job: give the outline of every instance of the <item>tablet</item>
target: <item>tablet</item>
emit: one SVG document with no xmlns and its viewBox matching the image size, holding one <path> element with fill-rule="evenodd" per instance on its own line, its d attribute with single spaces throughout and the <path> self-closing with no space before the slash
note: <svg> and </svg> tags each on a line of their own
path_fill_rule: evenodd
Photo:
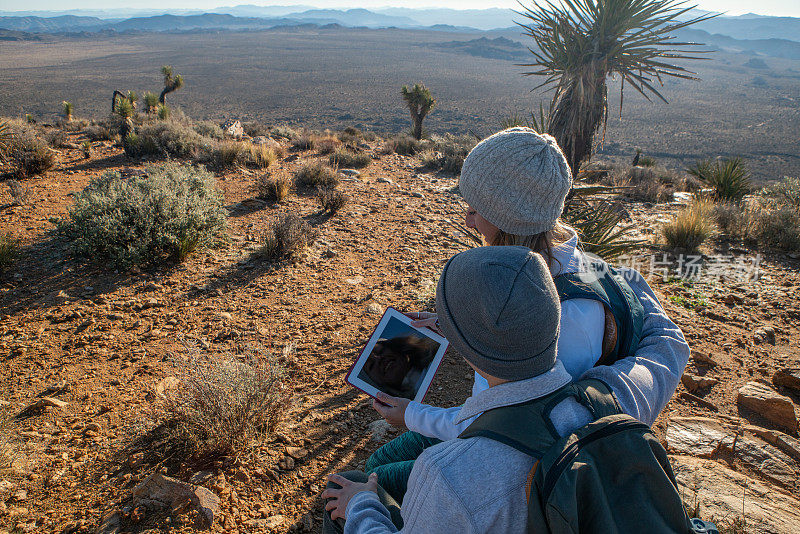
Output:
<svg viewBox="0 0 800 534">
<path fill-rule="evenodd" d="M 448 344 L 446 339 L 427 328 L 418 328 L 411 326 L 412 320 L 397 310 L 391 307 L 386 310 L 374 332 L 354 363 L 345 379 L 347 383 L 373 397 L 380 391 L 395 397 L 401 397 L 420 402 L 425 395 L 446 351 Z"/>
</svg>

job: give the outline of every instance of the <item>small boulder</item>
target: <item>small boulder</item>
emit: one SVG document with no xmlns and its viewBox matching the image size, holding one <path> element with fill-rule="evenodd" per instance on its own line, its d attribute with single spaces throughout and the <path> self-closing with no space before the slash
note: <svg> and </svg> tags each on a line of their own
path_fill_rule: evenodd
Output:
<svg viewBox="0 0 800 534">
<path fill-rule="evenodd" d="M 800 368 L 789 368 L 785 369 L 781 369 L 774 374 L 772 381 L 774 385 L 788 388 L 800 393 Z"/>
<path fill-rule="evenodd" d="M 767 385 L 759 382 L 749 382 L 739 389 L 737 400 L 738 404 L 761 415 L 773 423 L 796 433 L 798 428 L 798 422 L 793 403 L 789 397 L 783 396 Z"/>
<path fill-rule="evenodd" d="M 206 528 L 210 528 L 213 523 L 214 518 L 220 511 L 220 498 L 208 489 L 190 484 L 158 473 L 154 473 L 146 479 L 133 490 L 133 497 L 138 504 L 159 506 L 171 508 L 187 501 L 198 510 Z"/>
<path fill-rule="evenodd" d="M 684 386 L 689 392 L 694 393 L 704 390 L 713 386 L 719 382 L 716 378 L 704 377 L 689 374 L 685 374 L 681 376 L 681 381 Z"/>
<path fill-rule="evenodd" d="M 379 442 L 384 440 L 387 434 L 392 428 L 389 422 L 383 419 L 379 419 L 369 424 L 369 430 L 373 441 Z"/>
</svg>

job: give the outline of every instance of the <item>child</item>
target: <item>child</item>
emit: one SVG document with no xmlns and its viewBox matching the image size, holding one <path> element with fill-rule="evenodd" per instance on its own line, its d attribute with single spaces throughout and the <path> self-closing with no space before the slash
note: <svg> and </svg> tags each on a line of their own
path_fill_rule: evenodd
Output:
<svg viewBox="0 0 800 534">
<path fill-rule="evenodd" d="M 673 393 L 688 358 L 689 350 L 678 328 L 669 322 L 670 334 L 640 342 L 644 318 L 641 303 L 643 297 L 651 295 L 650 288 L 633 270 L 623 279 L 610 280 L 630 299 L 615 306 L 587 292 L 575 291 L 582 283 L 574 279 L 598 267 L 607 275 L 612 271 L 600 260 L 590 259 L 580 250 L 576 233 L 559 220 L 572 180 L 566 159 L 553 138 L 526 128 L 511 128 L 489 137 L 477 145 L 465 160 L 459 184 L 461 193 L 468 205 L 466 224 L 480 233 L 488 245 L 522 245 L 540 254 L 546 261 L 561 296 L 560 326 L 561 334 L 558 340 L 558 358 L 573 380 L 588 374 L 602 379 L 612 387 L 626 413 L 650 425 Z M 377 472 L 380 484 L 400 502 L 414 460 L 426 447 L 458 436 L 475 418 L 455 421 L 460 408 L 440 408 L 384 395 L 374 407 L 390 424 L 411 430 L 377 451 L 367 460 L 367 472 Z M 486 381 L 476 372 L 472 394 L 476 395 L 489 387 Z M 435 327 L 436 315 L 419 321 L 414 325 Z M 633 352 L 644 347 L 646 357 L 639 359 Z M 648 348 L 654 343 L 661 345 L 663 353 Z"/>
<path fill-rule="evenodd" d="M 543 401 L 554 405 L 546 411 L 543 432 L 563 437 L 596 419 L 575 397 L 560 394 L 573 379 L 556 357 L 560 320 L 560 300 L 548 269 L 541 256 L 524 247 L 480 247 L 454 256 L 446 265 L 439 280 L 436 298 L 442 332 L 466 361 L 490 386 L 467 400 L 455 419 L 456 423 L 494 409 L 520 405 L 558 391 L 556 395 Z M 378 476 L 354 472 L 332 476 L 322 498 L 327 499 L 322 534 L 343 532 L 356 533 L 412 532 L 429 534 L 459 532 L 520 534 L 527 531 L 528 497 L 530 483 L 529 476 L 540 458 L 484 434 L 452 439 L 424 449 L 414 464 L 401 508 L 378 484 Z M 639 506 L 648 498 L 641 485 L 653 472 L 629 464 L 609 479 L 612 486 L 618 482 L 642 502 L 617 507 L 610 519 L 651 525 L 657 532 L 665 532 L 660 515 L 642 518 Z M 673 511 L 678 524 L 684 516 L 678 493 L 672 490 L 671 508 L 660 504 L 660 511 Z M 589 520 L 580 510 L 569 521 Z"/>
</svg>

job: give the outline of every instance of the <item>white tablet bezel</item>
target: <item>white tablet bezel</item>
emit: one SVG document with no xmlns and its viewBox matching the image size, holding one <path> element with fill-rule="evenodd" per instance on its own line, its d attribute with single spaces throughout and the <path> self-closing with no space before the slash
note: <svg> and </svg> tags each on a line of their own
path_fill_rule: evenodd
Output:
<svg viewBox="0 0 800 534">
<path fill-rule="evenodd" d="M 427 337 L 437 342 L 439 347 L 426 372 L 423 380 L 413 400 L 417 402 L 421 402 L 428 390 L 435 374 L 447 349 L 449 343 L 446 339 L 427 328 L 420 328 L 410 325 L 413 320 L 394 308 L 388 307 L 370 338 L 364 347 L 345 378 L 345 382 L 372 397 L 377 399 L 378 389 L 362 380 L 358 376 L 378 340 L 392 317 L 398 320 Z"/>
</svg>

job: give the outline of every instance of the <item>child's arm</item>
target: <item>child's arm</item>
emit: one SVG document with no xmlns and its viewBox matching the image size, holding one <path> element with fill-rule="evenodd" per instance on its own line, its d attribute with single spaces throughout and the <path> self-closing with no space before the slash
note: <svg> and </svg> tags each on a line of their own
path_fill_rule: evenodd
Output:
<svg viewBox="0 0 800 534">
<path fill-rule="evenodd" d="M 456 425 L 454 421 L 462 407 L 440 408 L 412 401 L 406 408 L 404 416 L 406 427 L 410 430 L 428 437 L 439 439 L 443 441 L 456 438 L 474 421 L 475 417 L 468 419 Z"/>
<path fill-rule="evenodd" d="M 649 286 L 639 273 L 628 269 L 619 269 L 624 273 L 632 289 L 643 305 L 645 314 L 640 343 L 634 355 L 620 360 L 609 366 L 598 366 L 587 371 L 582 378 L 595 378 L 601 380 L 610 386 L 618 400 L 624 412 L 649 425 L 653 423 L 674 393 L 689 358 L 689 347 L 680 329 L 666 314 Z"/>
</svg>

